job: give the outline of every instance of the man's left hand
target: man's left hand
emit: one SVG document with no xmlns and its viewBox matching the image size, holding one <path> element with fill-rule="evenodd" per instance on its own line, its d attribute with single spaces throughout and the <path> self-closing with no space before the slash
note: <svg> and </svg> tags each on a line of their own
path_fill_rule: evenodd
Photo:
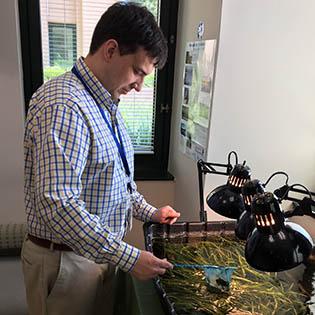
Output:
<svg viewBox="0 0 315 315">
<path fill-rule="evenodd" d="M 171 206 L 165 206 L 163 207 L 158 209 L 153 215 L 151 220 L 154 222 L 161 223 L 167 223 L 171 224 L 175 223 L 177 219 L 180 215 L 180 213 L 175 211 Z"/>
</svg>

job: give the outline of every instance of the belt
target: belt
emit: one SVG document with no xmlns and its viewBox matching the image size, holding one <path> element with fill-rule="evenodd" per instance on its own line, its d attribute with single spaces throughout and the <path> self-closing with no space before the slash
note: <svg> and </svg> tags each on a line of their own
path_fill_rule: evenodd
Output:
<svg viewBox="0 0 315 315">
<path fill-rule="evenodd" d="M 28 234 L 28 239 L 32 241 L 35 244 L 42 247 L 52 249 L 50 250 L 68 251 L 72 251 L 72 250 L 69 246 L 65 244 L 61 244 L 55 243 L 51 241 L 33 236 L 33 235 Z"/>
</svg>

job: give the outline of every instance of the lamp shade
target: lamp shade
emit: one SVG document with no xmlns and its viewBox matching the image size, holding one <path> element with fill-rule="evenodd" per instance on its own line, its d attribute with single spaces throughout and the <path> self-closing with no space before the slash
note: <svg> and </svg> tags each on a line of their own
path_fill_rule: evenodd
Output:
<svg viewBox="0 0 315 315">
<path fill-rule="evenodd" d="M 252 213 L 251 208 L 251 203 L 253 199 L 256 194 L 264 192 L 264 188 L 262 182 L 256 179 L 254 179 L 246 182 L 243 186 L 241 191 L 242 193 L 244 204 L 245 209 L 240 216 L 236 226 L 235 233 L 239 239 L 246 240 L 249 234 L 255 227 L 255 219 Z"/>
<path fill-rule="evenodd" d="M 227 182 L 227 184 L 218 187 L 213 190 L 207 197 L 206 201 L 208 205 L 211 209 L 217 213 L 226 217 L 234 219 L 238 219 L 245 208 L 244 207 L 243 197 L 241 193 L 242 186 L 250 179 L 251 171 L 249 167 L 243 164 L 236 164 L 232 170 Z"/>
<path fill-rule="evenodd" d="M 252 211 L 256 222 L 256 227 L 249 236 L 245 248 L 245 257 L 248 263 L 255 268 L 264 271 L 274 272 L 287 270 L 295 267 L 306 260 L 310 254 L 313 246 L 312 240 L 309 234 L 300 226 L 292 222 L 286 221 L 278 200 L 276 196 L 268 191 L 263 194 L 259 194 L 255 196 L 251 204 Z"/>
</svg>

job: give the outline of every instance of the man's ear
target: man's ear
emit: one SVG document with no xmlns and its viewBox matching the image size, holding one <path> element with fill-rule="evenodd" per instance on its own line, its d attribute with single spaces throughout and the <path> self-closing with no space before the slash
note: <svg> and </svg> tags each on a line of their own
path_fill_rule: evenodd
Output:
<svg viewBox="0 0 315 315">
<path fill-rule="evenodd" d="M 117 41 L 113 39 L 108 39 L 103 45 L 103 54 L 105 61 L 109 61 L 115 53 L 117 53 L 118 50 L 118 48 L 119 50 Z"/>
</svg>

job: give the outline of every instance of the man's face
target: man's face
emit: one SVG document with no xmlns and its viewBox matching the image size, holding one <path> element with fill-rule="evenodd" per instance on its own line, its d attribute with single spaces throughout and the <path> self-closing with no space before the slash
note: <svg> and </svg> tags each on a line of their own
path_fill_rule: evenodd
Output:
<svg viewBox="0 0 315 315">
<path fill-rule="evenodd" d="M 149 56 L 145 50 L 140 47 L 137 52 L 132 54 L 129 54 L 121 56 L 118 49 L 114 52 L 111 58 L 110 63 L 110 78 L 107 84 L 106 88 L 111 95 L 114 100 L 117 100 L 122 94 L 126 94 L 133 89 L 139 92 L 142 88 L 144 78 L 154 70 L 154 65 L 155 59 Z"/>
</svg>

